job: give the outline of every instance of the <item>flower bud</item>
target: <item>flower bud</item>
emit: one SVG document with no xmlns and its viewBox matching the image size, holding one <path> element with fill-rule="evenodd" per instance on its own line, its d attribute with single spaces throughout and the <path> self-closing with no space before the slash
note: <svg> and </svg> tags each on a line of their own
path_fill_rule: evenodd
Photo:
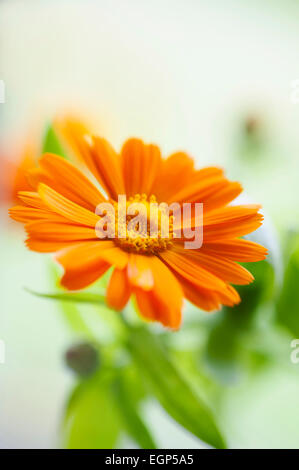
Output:
<svg viewBox="0 0 299 470">
<path fill-rule="evenodd" d="M 65 361 L 68 367 L 77 374 L 82 377 L 86 377 L 91 375 L 98 369 L 100 361 L 99 360 L 99 354 L 98 350 L 95 346 L 87 342 L 83 342 L 72 346 L 66 351 L 65 356 Z"/>
</svg>

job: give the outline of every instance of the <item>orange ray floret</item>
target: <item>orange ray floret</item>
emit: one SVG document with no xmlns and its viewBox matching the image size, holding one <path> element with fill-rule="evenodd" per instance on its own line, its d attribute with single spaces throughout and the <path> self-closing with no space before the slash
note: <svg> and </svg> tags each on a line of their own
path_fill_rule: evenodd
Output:
<svg viewBox="0 0 299 470">
<path fill-rule="evenodd" d="M 253 281 L 253 275 L 237 262 L 259 261 L 266 257 L 267 250 L 261 245 L 239 238 L 259 228 L 263 220 L 257 205 L 235 206 L 228 205 L 242 190 L 241 185 L 226 178 L 222 169 L 215 167 L 195 169 L 193 161 L 185 152 L 178 152 L 165 159 L 161 157 L 160 149 L 155 145 L 145 145 L 141 139 L 129 139 L 118 154 L 105 139 L 88 135 L 85 129 L 72 125 L 68 130 L 87 170 L 93 174 L 95 184 L 73 164 L 56 155 L 46 154 L 40 158 L 38 167 L 28 173 L 33 191 L 21 191 L 18 196 L 22 204 L 11 209 L 10 214 L 12 218 L 25 224 L 28 236 L 26 243 L 29 249 L 40 252 L 56 252 L 56 259 L 65 270 L 60 284 L 71 291 L 85 288 L 100 278 L 109 268 L 113 269 L 107 289 L 107 304 L 117 310 L 123 309 L 131 297 L 135 297 L 141 316 L 150 321 L 157 321 L 173 329 L 179 329 L 181 322 L 184 297 L 206 312 L 218 309 L 223 305 L 232 306 L 240 302 L 240 296 L 231 284 L 247 284 Z M 184 237 L 174 238 L 175 228 L 172 215 L 167 215 L 173 232 L 165 239 L 158 230 L 154 237 L 149 232 L 148 206 L 153 201 L 160 203 L 203 203 L 203 243 L 200 248 L 185 249 Z M 146 218 L 142 234 L 136 241 L 129 229 L 131 217 L 127 216 L 124 221 L 116 220 L 117 231 L 112 239 L 99 239 L 94 227 L 102 219 L 95 211 L 97 205 L 105 201 L 117 208 L 118 195 L 125 195 L 129 201 L 144 203 Z M 120 236 L 121 223 L 125 226 L 125 239 Z M 196 222 L 191 213 L 190 226 L 195 228 Z"/>
</svg>

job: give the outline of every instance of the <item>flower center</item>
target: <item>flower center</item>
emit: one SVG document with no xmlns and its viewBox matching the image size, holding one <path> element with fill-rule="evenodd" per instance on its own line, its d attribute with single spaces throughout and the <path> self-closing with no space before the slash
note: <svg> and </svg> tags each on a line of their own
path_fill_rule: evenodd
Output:
<svg viewBox="0 0 299 470">
<path fill-rule="evenodd" d="M 127 251 L 151 255 L 165 250 L 171 246 L 173 235 L 173 217 L 163 204 L 159 206 L 154 195 L 149 197 L 145 194 L 137 194 L 125 201 L 124 207 L 120 207 L 120 203 L 114 202 L 115 216 L 115 242 L 118 246 Z"/>
</svg>

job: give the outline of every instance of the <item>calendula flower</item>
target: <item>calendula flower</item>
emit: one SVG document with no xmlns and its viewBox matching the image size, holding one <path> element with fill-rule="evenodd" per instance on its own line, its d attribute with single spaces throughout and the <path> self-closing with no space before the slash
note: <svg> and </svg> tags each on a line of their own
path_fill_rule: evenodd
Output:
<svg viewBox="0 0 299 470">
<path fill-rule="evenodd" d="M 247 284 L 253 281 L 253 276 L 237 262 L 259 261 L 265 258 L 266 250 L 261 246 L 240 237 L 257 229 L 263 221 L 257 205 L 229 205 L 242 191 L 241 184 L 226 179 L 221 168 L 211 167 L 196 170 L 192 159 L 185 153 L 175 153 L 164 160 L 157 145 L 145 145 L 141 139 L 128 139 L 119 155 L 105 139 L 78 133 L 75 140 L 90 177 L 68 161 L 54 154 L 45 154 L 40 158 L 39 167 L 30 171 L 28 177 L 33 191 L 20 191 L 19 198 L 23 204 L 10 209 L 11 218 L 24 223 L 28 236 L 26 243 L 29 249 L 39 252 L 56 252 L 55 258 L 65 270 L 60 284 L 70 290 L 80 290 L 95 282 L 111 267 L 113 268 L 106 294 L 108 305 L 118 310 L 123 309 L 131 296 L 135 296 L 140 313 L 146 319 L 160 322 L 167 327 L 178 329 L 181 323 L 183 301 L 184 297 L 205 311 L 217 310 L 223 305 L 232 306 L 240 302 L 240 296 L 231 284 Z M 127 203 L 142 202 L 146 207 L 146 218 L 149 204 L 156 201 L 182 204 L 199 202 L 203 204 L 203 245 L 199 248 L 186 250 L 184 234 L 177 239 L 174 235 L 173 215 L 169 216 L 170 230 L 167 238 L 162 237 L 159 224 L 155 236 L 150 236 L 148 219 L 144 225 L 142 235 L 135 239 L 128 228 L 124 238 L 120 236 L 120 228 L 128 227 L 132 217 L 127 215 L 122 222 L 116 217 L 115 222 L 115 237 L 110 239 L 98 239 L 95 228 L 103 216 L 97 214 L 96 209 L 100 203 L 111 202 L 117 212 L 119 195 L 126 195 Z M 191 215 L 190 223 L 195 225 L 195 219 Z"/>
</svg>

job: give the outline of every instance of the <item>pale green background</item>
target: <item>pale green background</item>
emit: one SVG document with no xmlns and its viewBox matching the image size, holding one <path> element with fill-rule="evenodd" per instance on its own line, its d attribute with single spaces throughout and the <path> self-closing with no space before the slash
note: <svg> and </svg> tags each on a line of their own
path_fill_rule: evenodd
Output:
<svg viewBox="0 0 299 470">
<path fill-rule="evenodd" d="M 1 138 L 7 149 L 15 148 L 19 136 L 24 135 L 32 122 L 47 120 L 54 114 L 72 106 L 97 116 L 100 132 L 118 148 L 126 137 L 135 135 L 160 144 L 165 154 L 182 148 L 194 156 L 198 165 L 219 164 L 227 169 L 229 177 L 242 181 L 249 197 L 263 205 L 269 225 L 273 223 L 281 239 L 288 229 L 298 229 L 299 107 L 290 101 L 291 82 L 299 77 L 299 2 L 291 1 L 156 0 L 149 2 L 133 0 L 120 1 L 60 0 L 3 0 L 0 5 L 0 77 L 6 83 L 6 104 L 0 104 Z M 24 285 L 41 291 L 48 288 L 48 267 L 44 256 L 26 251 L 22 241 L 24 236 L 20 227 L 8 220 L 4 206 L 1 210 L 1 231 L 0 338 L 6 343 L 6 363 L 0 366 L 0 447 L 52 447 L 58 445 L 57 431 L 65 399 L 73 381 L 72 375 L 64 367 L 61 356 L 72 338 L 54 304 L 31 296 L 23 290 Z M 299 409 L 297 405 L 299 388 L 299 364 L 291 366 L 289 340 L 287 336 L 277 363 L 253 381 L 233 388 L 222 418 L 234 447 L 299 447 Z M 197 447 L 199 442 L 172 423 L 156 405 L 149 405 L 145 411 L 162 447 Z M 261 154 L 254 160 L 240 157 L 239 139 L 241 120 L 252 114 L 260 120 L 265 143 Z"/>
</svg>

